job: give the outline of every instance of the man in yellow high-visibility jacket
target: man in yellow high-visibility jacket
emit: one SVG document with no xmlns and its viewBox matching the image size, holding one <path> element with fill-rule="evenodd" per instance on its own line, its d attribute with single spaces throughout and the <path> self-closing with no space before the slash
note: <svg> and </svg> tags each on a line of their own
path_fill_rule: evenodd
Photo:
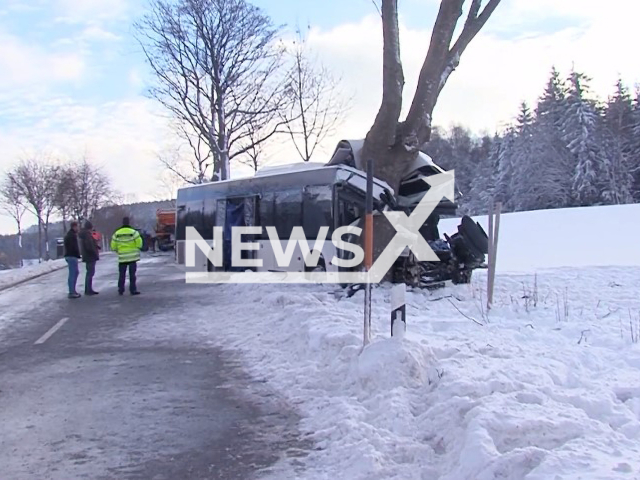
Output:
<svg viewBox="0 0 640 480">
<path fill-rule="evenodd" d="M 124 294 L 127 269 L 129 272 L 129 287 L 131 295 L 138 295 L 141 293 L 137 290 L 136 283 L 136 277 L 137 263 L 140 259 L 140 251 L 143 245 L 142 237 L 138 231 L 132 228 L 128 217 L 123 217 L 123 224 L 113 235 L 110 244 L 112 251 L 116 252 L 118 256 L 119 268 L 118 291 L 120 295 Z"/>
</svg>

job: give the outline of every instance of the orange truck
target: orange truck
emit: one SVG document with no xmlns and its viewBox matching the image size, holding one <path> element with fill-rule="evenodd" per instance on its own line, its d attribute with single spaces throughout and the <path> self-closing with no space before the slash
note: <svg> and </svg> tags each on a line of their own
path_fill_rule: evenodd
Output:
<svg viewBox="0 0 640 480">
<path fill-rule="evenodd" d="M 157 245 L 159 250 L 165 251 L 174 249 L 175 245 L 176 212 L 174 209 L 173 209 L 158 209 L 156 213 L 156 225 L 155 232 Z"/>
</svg>

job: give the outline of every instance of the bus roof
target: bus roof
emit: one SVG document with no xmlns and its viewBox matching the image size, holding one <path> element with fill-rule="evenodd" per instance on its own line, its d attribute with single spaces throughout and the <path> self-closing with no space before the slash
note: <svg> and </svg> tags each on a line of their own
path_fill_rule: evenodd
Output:
<svg viewBox="0 0 640 480">
<path fill-rule="evenodd" d="M 238 184 L 256 179 L 264 179 L 280 177 L 286 177 L 292 175 L 301 175 L 305 173 L 335 171 L 333 172 L 343 171 L 356 176 L 366 179 L 366 174 L 362 171 L 352 167 L 344 165 L 328 165 L 315 162 L 316 163 L 302 163 L 300 168 L 297 164 L 293 164 L 278 166 L 274 166 L 267 169 L 263 169 L 253 176 L 230 179 L 222 181 L 191 185 L 184 186 L 178 189 L 178 192 L 189 189 L 194 189 L 210 187 L 214 185 L 219 186 Z M 384 181 L 374 178 L 374 183 L 380 187 L 387 190 L 393 195 L 393 189 Z"/>
</svg>

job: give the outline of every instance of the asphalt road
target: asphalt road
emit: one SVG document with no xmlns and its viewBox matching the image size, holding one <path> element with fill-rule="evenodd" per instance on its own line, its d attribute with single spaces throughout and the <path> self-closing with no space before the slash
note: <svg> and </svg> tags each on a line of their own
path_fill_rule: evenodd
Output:
<svg viewBox="0 0 640 480">
<path fill-rule="evenodd" d="M 312 446 L 298 435 L 296 415 L 274 393 L 250 380 L 234 360 L 232 352 L 224 352 L 196 339 L 190 343 L 122 338 L 121 331 L 157 312 L 165 314 L 181 310 L 180 292 L 198 285 L 185 285 L 168 257 L 143 260 L 138 269 L 140 296 L 117 296 L 115 260 L 107 257 L 100 260 L 94 287 L 101 292 L 99 296 L 69 301 L 65 295 L 66 272 L 56 272 L 0 294 L 0 480 L 43 479 L 233 479 L 258 478 L 268 474 L 275 478 L 292 478 L 298 475 L 290 466 Z"/>
</svg>

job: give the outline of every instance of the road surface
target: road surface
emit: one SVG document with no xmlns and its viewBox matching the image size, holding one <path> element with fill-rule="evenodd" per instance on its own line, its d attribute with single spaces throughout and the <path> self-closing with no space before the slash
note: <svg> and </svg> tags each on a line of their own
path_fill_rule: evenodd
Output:
<svg viewBox="0 0 640 480">
<path fill-rule="evenodd" d="M 56 272 L 0 293 L 0 479 L 148 479 L 159 480 L 192 479 L 246 479 L 270 475 L 274 478 L 296 478 L 291 466 L 310 446 L 297 432 L 297 416 L 260 382 L 252 382 L 233 359 L 233 352 L 225 352 L 200 339 L 195 331 L 191 342 L 142 336 L 128 337 L 121 333 L 153 315 L 169 316 L 178 322 L 188 309 L 180 300 L 181 291 L 212 286 L 186 285 L 169 257 L 145 257 L 138 268 L 140 296 L 118 296 L 116 289 L 116 269 L 114 257 L 100 259 L 94 286 L 101 295 L 69 301 L 65 294 L 66 271 Z"/>
</svg>

